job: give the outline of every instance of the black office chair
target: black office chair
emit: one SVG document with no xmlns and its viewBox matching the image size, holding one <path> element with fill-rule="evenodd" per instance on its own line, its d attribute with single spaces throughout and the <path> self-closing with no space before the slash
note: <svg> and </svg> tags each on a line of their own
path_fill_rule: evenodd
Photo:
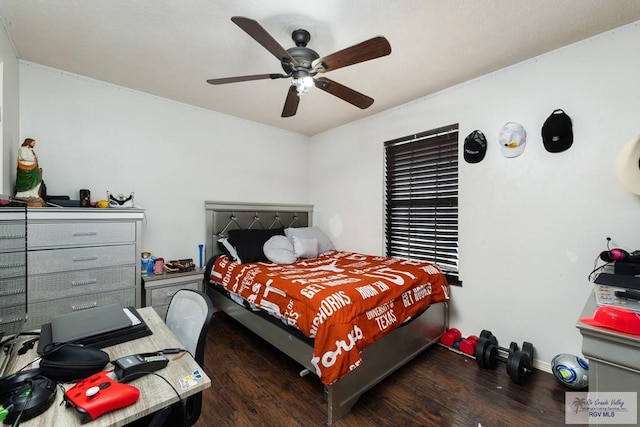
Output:
<svg viewBox="0 0 640 427">
<path fill-rule="evenodd" d="M 165 322 L 169 328 L 177 337 L 183 346 L 194 358 L 201 368 L 204 364 L 204 355 L 208 329 L 213 317 L 214 308 L 209 296 L 202 292 L 193 290 L 183 289 L 176 292 L 171 299 L 165 318 Z M 202 391 L 187 398 L 183 409 L 180 402 L 148 416 L 131 424 L 133 426 L 177 426 L 182 425 L 186 422 L 186 426 L 192 426 L 199 418 L 202 406 Z"/>
</svg>

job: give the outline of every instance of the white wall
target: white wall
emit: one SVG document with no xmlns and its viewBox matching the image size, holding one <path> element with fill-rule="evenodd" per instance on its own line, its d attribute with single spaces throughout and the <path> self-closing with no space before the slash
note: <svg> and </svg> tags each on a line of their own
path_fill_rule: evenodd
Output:
<svg viewBox="0 0 640 427">
<path fill-rule="evenodd" d="M 538 367 L 547 368 L 552 357 L 559 352 L 581 353 L 581 337 L 575 325 L 592 286 L 587 279 L 598 253 L 606 248 L 606 237 L 611 236 L 613 245 L 630 250 L 640 249 L 640 199 L 623 188 L 615 178 L 613 166 L 619 148 L 640 133 L 640 84 L 638 71 L 640 67 L 640 22 L 556 51 L 381 114 L 311 138 L 311 200 L 315 205 L 315 224 L 329 231 L 338 249 L 383 254 L 383 141 L 454 123 L 460 124 L 460 151 L 465 136 L 475 129 L 483 130 L 489 141 L 488 154 L 480 164 L 466 164 L 460 153 L 459 186 L 460 227 L 459 234 L 460 268 L 463 286 L 452 289 L 452 324 L 468 336 L 489 328 L 506 348 L 511 341 L 534 343 Z M 563 108 L 574 121 L 574 146 L 569 150 L 555 155 L 545 151 L 539 134 L 544 121 L 555 108 Z M 520 122 L 528 132 L 527 148 L 519 158 L 503 158 L 496 140 L 501 126 L 508 121 Z"/>
<path fill-rule="evenodd" d="M 133 191 L 135 204 L 147 209 L 143 232 L 143 248 L 167 259 L 192 258 L 198 263 L 198 244 L 205 242 L 204 200 L 308 203 L 308 137 L 160 98 L 26 62 L 20 62 L 20 133 L 22 138 L 31 137 L 37 140 L 36 149 L 49 195 L 68 195 L 73 199 L 79 199 L 79 189 L 90 189 L 92 200 L 105 199 L 107 191 L 128 195 Z"/>
<path fill-rule="evenodd" d="M 306 137 L 24 62 L 20 62 L 20 139 L 33 136 L 39 142 L 37 148 L 50 194 L 67 194 L 76 199 L 80 188 L 90 188 L 94 200 L 105 197 L 106 191 L 135 193 L 136 203 L 148 210 L 143 239 L 145 248 L 164 258 L 197 257 L 197 244 L 204 240 L 204 200 L 309 203 L 315 204 L 314 223 L 329 231 L 338 249 L 383 254 L 383 141 L 459 122 L 461 139 L 474 129 L 481 129 L 489 137 L 489 153 L 480 164 L 460 163 L 460 266 L 464 287 L 452 289 L 452 323 L 466 335 L 490 328 L 505 346 L 511 341 L 531 341 L 543 366 L 558 352 L 580 353 L 581 339 L 574 324 L 593 285 L 586 280 L 598 253 L 605 248 L 605 237 L 612 236 L 614 245 L 632 250 L 640 248 L 639 198 L 623 189 L 614 178 L 613 161 L 622 145 L 639 133 L 640 91 L 636 70 L 640 69 L 640 23 L 636 23 L 383 113 L 311 138 Z M 574 120 L 575 145 L 567 152 L 552 155 L 543 149 L 539 134 L 542 123 L 554 108 L 563 108 Z M 498 131 L 506 121 L 518 121 L 529 131 L 528 145 L 522 157 L 504 159 L 497 145 Z"/>
<path fill-rule="evenodd" d="M 11 192 L 11 170 L 16 168 L 15 162 L 11 160 L 17 156 L 18 148 L 21 142 L 19 139 L 19 72 L 18 61 L 12 45 L 3 26 L 0 32 L 0 80 L 1 84 L 0 91 L 0 146 L 3 160 L 0 164 L 0 181 L 2 185 L 1 193 L 8 194 Z"/>
</svg>

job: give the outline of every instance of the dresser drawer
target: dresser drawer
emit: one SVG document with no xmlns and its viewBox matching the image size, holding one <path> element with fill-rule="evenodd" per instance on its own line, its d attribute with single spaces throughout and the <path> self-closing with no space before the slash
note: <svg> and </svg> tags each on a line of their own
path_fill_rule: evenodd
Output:
<svg viewBox="0 0 640 427">
<path fill-rule="evenodd" d="M 28 248 L 33 249 L 51 247 L 66 247 L 88 245 L 99 245 L 106 244 L 135 242 L 136 238 L 136 224 L 133 222 L 86 222 L 79 221 L 75 222 L 57 223 L 52 222 L 46 223 L 28 223 Z"/>
<path fill-rule="evenodd" d="M 29 276 L 48 273 L 89 269 L 112 266 L 129 265 L 135 264 L 138 259 L 135 248 L 135 244 L 128 245 L 119 245 L 81 248 L 63 249 L 32 251 L 28 251 L 28 272 Z"/>
<path fill-rule="evenodd" d="M 193 281 L 178 285 L 158 288 L 152 289 L 150 290 L 151 296 L 151 305 L 154 306 L 168 305 L 171 299 L 175 293 L 181 289 L 186 289 L 199 290 L 200 286 L 200 281 Z"/>
<path fill-rule="evenodd" d="M 8 252 L 6 253 L 0 253 L 0 278 L 4 278 L 25 276 L 26 268 L 26 262 L 27 258 L 25 252 Z"/>
<path fill-rule="evenodd" d="M 135 306 L 135 288 L 127 289 L 88 295 L 72 297 L 33 303 L 29 300 L 28 307 L 29 318 L 25 327 L 26 330 L 40 328 L 43 323 L 50 323 L 53 318 L 59 315 L 90 308 L 112 304 L 117 304 L 123 307 Z"/>
<path fill-rule="evenodd" d="M 0 329 L 4 331 L 7 334 L 14 334 L 18 333 L 22 331 L 22 327 L 26 316 L 24 304 L 20 305 L 0 308 Z"/>
<path fill-rule="evenodd" d="M 174 294 L 182 289 L 200 290 L 201 281 L 197 281 L 186 282 L 179 285 L 155 288 L 145 291 L 150 293 L 150 298 L 151 304 L 162 320 L 165 319 L 169 304 Z"/>
<path fill-rule="evenodd" d="M 66 297 L 102 292 L 106 292 L 119 289 L 134 288 L 136 284 L 136 270 L 135 266 L 122 266 L 120 267 L 113 267 L 73 271 L 75 272 L 64 272 L 29 276 L 29 282 L 28 293 L 29 301 L 35 302 L 45 300 L 58 298 L 62 295 Z"/>
<path fill-rule="evenodd" d="M 24 251 L 26 248 L 26 244 L 25 222 L 0 222 L 0 251 Z"/>
<path fill-rule="evenodd" d="M 18 277 L 6 279 L 0 279 L 0 307 L 3 307 L 17 305 L 21 305 L 23 312 L 26 301 L 26 276 Z"/>
</svg>

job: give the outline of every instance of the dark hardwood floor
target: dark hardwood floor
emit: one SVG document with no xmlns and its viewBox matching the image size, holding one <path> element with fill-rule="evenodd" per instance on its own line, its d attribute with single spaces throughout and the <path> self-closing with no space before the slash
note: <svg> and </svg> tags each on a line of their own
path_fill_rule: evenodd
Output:
<svg viewBox="0 0 640 427">
<path fill-rule="evenodd" d="M 550 374 L 537 370 L 522 387 L 514 384 L 507 375 L 505 365 L 501 362 L 495 370 L 481 370 L 474 360 L 437 345 L 429 349 L 362 396 L 349 414 L 333 425 L 339 427 L 354 426 L 371 427 L 394 426 L 565 426 L 564 402 L 566 389 Z M 204 369 L 212 381 L 212 387 L 204 392 L 202 413 L 196 427 L 251 426 L 323 426 L 326 422 L 326 404 L 323 386 L 314 375 L 298 376 L 302 367 L 223 313 L 216 313 L 209 331 Z"/>
</svg>

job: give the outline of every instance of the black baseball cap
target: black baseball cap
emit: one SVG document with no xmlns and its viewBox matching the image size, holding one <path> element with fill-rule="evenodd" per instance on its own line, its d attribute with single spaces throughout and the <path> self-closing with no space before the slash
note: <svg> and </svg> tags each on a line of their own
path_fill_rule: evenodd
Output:
<svg viewBox="0 0 640 427">
<path fill-rule="evenodd" d="M 477 163 L 483 160 L 485 156 L 487 148 L 487 141 L 483 133 L 478 130 L 474 130 L 465 138 L 464 147 L 464 159 L 469 163 Z"/>
<path fill-rule="evenodd" d="M 544 146 L 547 151 L 553 153 L 558 153 L 569 149 L 572 145 L 573 141 L 572 122 L 570 117 L 561 109 L 555 109 L 544 123 L 541 132 Z"/>
</svg>

